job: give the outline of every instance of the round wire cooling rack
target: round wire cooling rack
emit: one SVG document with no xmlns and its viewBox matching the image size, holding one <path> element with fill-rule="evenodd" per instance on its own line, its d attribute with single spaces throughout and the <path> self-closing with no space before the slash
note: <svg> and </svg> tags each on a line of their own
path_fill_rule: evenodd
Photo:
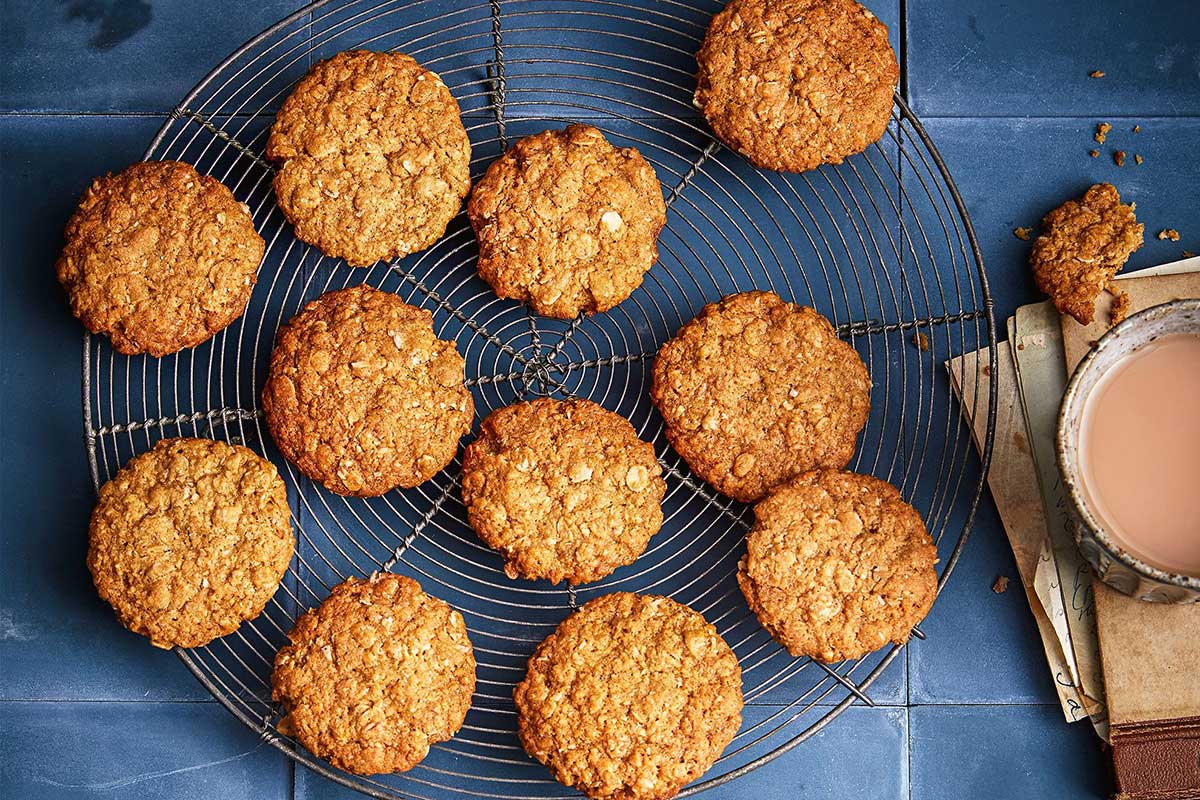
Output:
<svg viewBox="0 0 1200 800">
<path fill-rule="evenodd" d="M 95 486 L 163 436 L 207 436 L 245 443 L 274 460 L 288 484 L 298 551 L 279 592 L 259 618 L 206 646 L 177 654 L 219 701 L 266 740 L 316 772 L 375 797 L 571 797 L 518 745 L 511 691 L 534 647 L 580 602 L 616 590 L 666 594 L 704 613 L 733 647 L 742 665 L 746 706 L 742 727 L 720 761 L 684 795 L 730 781 L 798 745 L 852 704 L 904 705 L 893 662 L 901 647 L 833 666 L 791 657 L 760 628 L 743 602 L 734 575 L 751 511 L 710 491 L 669 448 L 648 396 L 650 367 L 658 346 L 704 305 L 736 290 L 768 289 L 822 311 L 859 352 L 873 377 L 872 413 L 850 468 L 890 480 L 921 513 L 939 548 L 939 589 L 959 556 L 980 498 L 994 432 L 994 395 L 974 390 L 955 400 L 943 364 L 996 342 L 983 262 L 964 206 L 932 141 L 899 95 L 884 139 L 842 164 L 798 175 L 758 171 L 716 142 L 691 105 L 696 51 L 717 2 L 708 0 L 431 0 L 315 2 L 253 38 L 204 78 L 168 117 L 144 158 L 184 160 L 225 183 L 249 208 L 268 246 L 251 304 L 241 319 L 199 348 L 158 359 L 119 356 L 101 336 L 83 338 L 83 401 L 88 456 Z M 656 448 L 668 482 L 663 527 L 639 561 L 577 591 L 504 577 L 500 560 L 469 531 L 458 491 L 458 461 L 423 486 L 367 500 L 337 497 L 304 478 L 278 455 L 264 429 L 257 403 L 276 329 L 305 303 L 326 291 L 364 281 L 431 310 L 439 336 L 457 341 L 480 415 L 529 395 L 583 396 L 624 415 Z M 273 201 L 271 165 L 261 157 L 274 110 L 315 60 L 355 47 L 404 51 L 441 75 L 459 102 L 473 144 L 473 178 L 515 138 L 582 119 L 598 127 L 618 146 L 636 146 L 657 170 L 670 209 L 657 263 L 634 296 L 605 314 L 564 322 L 533 317 L 522 305 L 498 299 L 476 275 L 474 239 L 461 214 L 436 246 L 395 262 L 354 270 L 297 241 Z M 407 774 L 369 777 L 342 774 L 279 732 L 269 684 L 272 659 L 298 614 L 320 602 L 336 582 L 382 569 L 404 572 L 464 613 L 478 660 L 478 691 L 463 729 Z M 963 413 L 989 420 L 979 458 Z M 995 364 L 994 355 L 979 355 L 975 367 Z"/>
</svg>

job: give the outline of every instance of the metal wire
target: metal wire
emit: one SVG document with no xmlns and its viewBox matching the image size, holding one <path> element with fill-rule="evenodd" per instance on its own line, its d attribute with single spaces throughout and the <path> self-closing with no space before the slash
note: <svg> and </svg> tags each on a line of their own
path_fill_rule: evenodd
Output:
<svg viewBox="0 0 1200 800">
<path fill-rule="evenodd" d="M 244 443 L 273 458 L 288 484 L 298 541 L 296 559 L 264 615 L 217 642 L 178 655 L 216 698 L 264 739 L 320 774 L 376 797 L 516 797 L 574 797 L 525 756 L 516 739 L 511 691 L 535 645 L 580 602 L 616 589 L 667 594 L 706 614 L 738 654 L 743 670 L 747 718 L 725 755 L 686 795 L 732 780 L 804 741 L 853 703 L 873 704 L 872 686 L 901 648 L 830 667 L 791 657 L 762 631 L 743 602 L 733 576 L 750 510 L 707 489 L 669 447 L 647 393 L 650 364 L 660 344 L 705 304 L 731 292 L 759 287 L 820 309 L 860 352 L 874 380 L 872 413 L 851 468 L 891 480 L 918 509 L 939 546 L 941 587 L 961 552 L 982 491 L 994 429 L 994 395 L 968 395 L 963 405 L 989 419 L 983 457 L 978 459 L 942 365 L 946 358 L 996 344 L 992 307 L 982 260 L 964 205 L 937 151 L 900 97 L 885 139 L 843 164 L 795 176 L 757 171 L 716 141 L 691 106 L 695 54 L 716 0 L 658 0 L 637 5 L 620 0 L 363 0 L 314 3 L 263 32 L 219 64 L 173 111 L 145 153 L 146 159 L 183 159 L 226 183 L 249 206 L 268 247 L 252 302 L 243 318 L 200 347 L 161 359 L 120 357 L 100 337 L 83 338 L 84 438 L 96 487 L 162 436 L 206 436 Z M 578 591 L 505 578 L 498 557 L 469 531 L 459 493 L 457 462 L 423 486 L 368 500 L 337 497 L 312 484 L 281 458 L 264 432 L 257 403 L 275 330 L 306 302 L 331 289 L 365 281 L 433 311 L 438 335 L 457 341 L 480 414 L 531 395 L 586 396 L 628 417 L 643 438 L 655 444 L 668 481 L 663 528 L 638 562 Z M 314 60 L 354 47 L 403 50 L 442 75 L 461 105 L 472 142 L 474 177 L 515 138 L 583 118 L 602 128 L 614 143 L 637 147 L 657 170 L 670 209 L 657 264 L 631 298 L 606 314 L 567 321 L 538 320 L 518 304 L 498 299 L 476 275 L 474 238 L 460 216 L 436 247 L 392 263 L 354 270 L 296 241 L 274 202 L 264 144 L 275 107 Z M 403 571 L 464 612 L 478 660 L 478 689 L 464 729 L 406 775 L 365 778 L 339 773 L 278 732 L 269 687 L 270 662 L 296 617 L 344 578 L 380 569 Z"/>
</svg>

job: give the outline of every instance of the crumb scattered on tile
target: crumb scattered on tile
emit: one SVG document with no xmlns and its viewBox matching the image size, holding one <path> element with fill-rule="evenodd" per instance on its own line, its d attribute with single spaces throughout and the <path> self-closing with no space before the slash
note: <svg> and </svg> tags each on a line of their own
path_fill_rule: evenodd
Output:
<svg viewBox="0 0 1200 800">
<path fill-rule="evenodd" d="M 1115 163 L 1118 167 L 1123 167 L 1125 163 L 1126 159 L 1126 152 L 1122 150 L 1116 150 L 1113 155 L 1113 159 Z"/>
<path fill-rule="evenodd" d="M 1104 78 L 1106 73 L 1100 70 L 1094 70 L 1088 74 L 1090 78 L 1097 79 Z"/>
<path fill-rule="evenodd" d="M 1010 580 L 1007 576 L 999 575 L 995 580 L 992 586 L 992 590 L 994 593 L 1001 594 L 1006 592 Z"/>
<path fill-rule="evenodd" d="M 1097 143 L 1102 144 L 1105 142 L 1108 132 L 1111 131 L 1112 127 L 1108 122 L 1102 122 L 1097 125 L 1095 135 L 1094 133 L 1094 138 Z"/>
<path fill-rule="evenodd" d="M 1013 230 L 1014 236 L 1024 241 L 1029 241 L 1031 237 L 1031 232 L 1033 230 L 1029 227 L 1018 227 Z"/>
<path fill-rule="evenodd" d="M 1180 237 L 1180 233 L 1175 229 L 1168 228 L 1159 231 L 1156 237 L 1160 240 L 1164 240 L 1179 241 Z"/>
<path fill-rule="evenodd" d="M 927 336 L 922 332 L 915 332 L 911 338 L 911 341 L 913 345 L 923 352 L 929 350 L 929 341 Z"/>
<path fill-rule="evenodd" d="M 1115 298 L 1111 307 L 1110 314 L 1110 325 L 1116 325 L 1123 321 L 1128 315 L 1130 308 L 1130 299 L 1127 293 L 1118 290 L 1115 294 Z"/>
<path fill-rule="evenodd" d="M 1132 128 L 1132 132 L 1136 134 L 1141 132 L 1141 127 L 1139 123 L 1138 125 L 1136 125 Z"/>
<path fill-rule="evenodd" d="M 1134 158 L 1137 165 L 1142 165 L 1144 162 L 1144 157 L 1139 154 L 1135 154 Z"/>
<path fill-rule="evenodd" d="M 1100 154 L 1099 150 L 1094 149 L 1090 151 L 1089 150 L 1089 155 L 1093 158 L 1097 158 Z"/>
</svg>

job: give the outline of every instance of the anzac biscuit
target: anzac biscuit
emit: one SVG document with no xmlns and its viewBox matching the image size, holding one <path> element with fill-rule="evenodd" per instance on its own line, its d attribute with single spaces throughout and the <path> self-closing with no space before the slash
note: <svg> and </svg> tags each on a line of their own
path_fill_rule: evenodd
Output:
<svg viewBox="0 0 1200 800">
<path fill-rule="evenodd" d="M 425 249 L 440 239 L 469 191 L 470 144 L 455 100 L 439 77 L 405 54 L 359 50 L 340 53 L 313 66 L 279 110 L 266 147 L 267 157 L 282 164 L 273 182 L 278 202 L 300 239 L 315 245 L 328 256 L 344 258 L 351 266 L 365 266 Z"/>
<path fill-rule="evenodd" d="M 666 597 L 618 593 L 595 598 L 563 622 L 532 654 L 525 679 L 515 687 L 519 737 L 526 751 L 549 768 L 557 780 L 591 797 L 618 800 L 666 800 L 704 773 L 717 759 L 739 729 L 742 705 L 741 673 L 737 658 L 715 628 L 697 612 Z"/>
<path fill-rule="evenodd" d="M 904 644 L 914 626 L 926 616 L 936 595 L 936 550 L 918 513 L 906 503 L 892 485 L 869 476 L 833 470 L 815 470 L 798 476 L 777 488 L 755 506 L 756 523 L 747 536 L 747 553 L 739 564 L 738 579 L 748 604 L 766 630 L 792 654 L 829 662 L 861 657 L 889 642 Z"/>
<path fill-rule="evenodd" d="M 256 231 L 247 206 L 238 202 L 228 188 L 213 178 L 199 175 L 190 165 L 172 161 L 137 163 L 118 174 L 96 179 L 83 196 L 65 231 L 66 243 L 56 266 L 58 278 L 69 294 L 72 311 L 92 333 L 107 334 L 116 350 L 127 355 L 144 353 L 159 357 L 199 345 L 240 317 L 252 294 L 258 267 L 264 253 L 264 242 Z"/>
<path fill-rule="evenodd" d="M 883 135 L 890 118 L 899 69 L 885 26 L 855 0 L 733 0 L 712 19 L 698 57 L 698 84 L 694 101 L 720 139 L 760 168 L 801 172 L 826 164 L 838 164 L 846 157 L 864 150 Z"/>
<path fill-rule="evenodd" d="M 279 331 L 263 395 L 263 409 L 270 432 L 284 456 L 306 474 L 339 495 L 376 496 L 398 487 L 411 488 L 429 479 L 453 460 L 460 439 L 470 428 L 474 411 L 472 396 L 464 384 L 464 362 L 452 342 L 436 338 L 430 312 L 406 304 L 397 297 L 365 285 L 327 293 L 306 306 Z"/>
<path fill-rule="evenodd" d="M 559 401 L 545 398 L 501 408 L 485 418 L 480 435 L 464 452 L 462 476 L 463 497 L 472 529 L 490 546 L 502 553 L 509 577 L 543 578 L 555 583 L 565 579 L 571 585 L 597 580 L 638 558 L 662 523 L 661 502 L 666 490 L 652 445 L 640 440 L 628 420 L 586 399 Z"/>
<path fill-rule="evenodd" d="M 112 605 L 123 625 L 149 638 L 156 647 L 198 647 L 237 629 L 243 621 L 257 617 L 276 590 L 295 549 L 285 486 L 274 465 L 244 447 L 205 439 L 177 438 L 160 440 L 152 450 L 134 458 L 102 487 L 91 520 L 87 562 L 100 596 Z"/>
<path fill-rule="evenodd" d="M 1086 325 L 1092 321 L 1096 297 L 1110 285 L 1114 276 L 1143 242 L 1144 226 L 1136 221 L 1133 206 L 1121 204 L 1117 190 L 1111 184 L 1097 184 L 1089 188 L 1082 198 L 1068 201 L 1047 214 L 1042 221 L 1042 233 L 1035 241 L 1030 254 L 1030 263 L 1037 286 L 1050 297 L 1059 311 Z"/>
<path fill-rule="evenodd" d="M 318 608 L 304 613 L 288 636 L 289 642 L 276 655 L 272 677 L 273 699 L 283 705 L 286 715 L 278 727 L 313 753 L 340 769 L 361 775 L 406 771 L 422 761 L 432 744 L 450 739 L 462 726 L 475 689 L 475 660 L 462 615 L 444 602 L 424 593 L 416 581 L 391 573 L 377 573 L 365 581 L 350 578 L 335 587 Z"/>
<path fill-rule="evenodd" d="M 868 419 L 870 380 L 864 364 L 854 349 L 837 338 L 830 322 L 813 309 L 785 302 L 771 292 L 745 292 L 707 306 L 662 347 L 654 365 L 651 397 L 665 420 L 668 440 L 696 474 L 733 499 L 751 503 L 791 476 L 815 467 L 845 467 L 854 453 L 856 437 Z"/>
<path fill-rule="evenodd" d="M 665 202 L 653 169 L 635 149 L 613 147 L 595 127 L 577 124 L 562 130 L 548 131 L 522 139 L 491 166 L 475 188 L 468 204 L 468 216 L 479 243 L 478 271 L 500 296 L 528 302 L 536 313 L 561 319 L 608 310 L 630 296 L 657 259 L 657 237 L 666 220 Z"/>
</svg>

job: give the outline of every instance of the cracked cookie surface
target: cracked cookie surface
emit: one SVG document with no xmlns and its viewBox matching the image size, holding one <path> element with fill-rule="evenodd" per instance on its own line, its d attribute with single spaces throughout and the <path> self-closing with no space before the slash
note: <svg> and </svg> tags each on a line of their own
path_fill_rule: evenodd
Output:
<svg viewBox="0 0 1200 800">
<path fill-rule="evenodd" d="M 247 448 L 206 439 L 176 438 L 161 440 L 148 452 L 134 458 L 101 488 L 90 522 L 87 563 L 100 596 L 112 605 L 123 625 L 147 638 L 157 647 L 197 647 L 237 629 L 243 621 L 257 617 L 275 592 L 290 562 L 294 545 L 285 485 L 273 465 Z"/>
<path fill-rule="evenodd" d="M 565 580 L 573 585 L 597 580 L 637 559 L 663 522 L 661 503 L 666 489 L 652 444 L 641 441 L 629 421 L 588 400 L 558 400 L 543 398 L 498 409 L 484 420 L 479 437 L 466 448 L 463 459 L 462 490 L 470 524 L 483 541 L 503 555 L 508 577 L 543 578 L 555 583 Z"/>
<path fill-rule="evenodd" d="M 853 455 L 857 435 L 867 421 L 870 407 L 870 380 L 865 366 L 853 347 L 838 339 L 831 323 L 811 308 L 785 302 L 773 293 L 755 291 L 732 295 L 707 306 L 660 349 L 654 364 L 651 397 L 664 419 L 668 440 L 695 473 L 726 495 L 750 503 L 791 476 L 816 467 L 842 468 Z"/>
<path fill-rule="evenodd" d="M 523 138 L 491 166 L 475 188 L 468 204 L 468 215 L 479 244 L 478 270 L 499 296 L 527 302 L 540 315 L 563 318 L 608 310 L 630 296 L 657 259 L 657 237 L 666 220 L 665 204 L 659 182 L 650 164 L 633 148 L 616 148 L 593 126 L 577 124 Z"/>
<path fill-rule="evenodd" d="M 463 616 L 444 602 L 424 593 L 415 580 L 389 573 L 377 573 L 365 581 L 351 578 L 336 586 L 318 608 L 302 615 L 276 656 L 272 676 L 273 699 L 283 704 L 286 714 L 279 727 L 315 755 L 344 770 L 360 775 L 407 771 L 424 759 L 432 744 L 450 739 L 462 726 L 474 693 L 476 664 Z"/>
<path fill-rule="evenodd" d="M 190 165 L 175 161 L 142 162 L 92 182 L 65 228 L 65 245 L 56 265 L 57 277 L 68 293 L 72 311 L 91 332 L 107 334 L 116 350 L 127 355 L 146 353 L 158 357 L 199 345 L 242 315 L 251 295 L 265 247 L 246 206 L 238 202 L 228 188 L 212 177 L 199 175 Z"/>
<path fill-rule="evenodd" d="M 529 661 L 526 677 L 514 688 L 519 736 L 526 751 L 548 767 L 557 780 L 591 797 L 613 800 L 667 800 L 714 764 L 740 727 L 742 705 L 741 672 L 737 659 L 718 631 L 697 612 L 666 597 L 618 593 L 595 598 L 565 620 L 540 644 Z"/>
<path fill-rule="evenodd" d="M 410 488 L 428 480 L 452 461 L 462 436 L 469 431 L 474 413 L 473 398 L 464 384 L 464 361 L 452 342 L 436 338 L 430 312 L 406 304 L 397 297 L 365 285 L 327 293 L 309 304 L 279 331 L 263 395 L 263 411 L 273 438 L 285 457 L 307 475 L 339 495 L 378 496 L 398 487 Z"/>
<path fill-rule="evenodd" d="M 1089 188 L 1082 198 L 1069 200 L 1047 214 L 1042 221 L 1042 232 L 1034 242 L 1029 259 L 1037 287 L 1050 297 L 1059 311 L 1086 325 L 1094 318 L 1095 299 L 1109 286 L 1115 275 L 1143 242 L 1144 226 L 1137 222 L 1132 206 L 1121 203 L 1118 191 L 1111 184 L 1096 184 Z"/>
<path fill-rule="evenodd" d="M 739 564 L 738 577 L 745 599 L 765 629 L 794 656 L 804 655 L 828 663 L 859 657 L 892 642 L 900 645 L 929 611 L 935 597 L 937 552 L 918 513 L 904 501 L 894 486 L 870 476 L 834 470 L 808 471 L 775 489 L 754 507 L 756 522 L 747 536 L 747 552 Z"/>
<path fill-rule="evenodd" d="M 440 78 L 404 54 L 358 50 L 342 52 L 313 66 L 277 112 L 266 149 L 267 157 L 281 164 L 273 183 L 278 203 L 300 239 L 314 245 L 328 256 L 344 258 L 351 266 L 365 266 L 425 249 L 440 239 L 469 191 L 470 144 L 455 100 Z"/>
<path fill-rule="evenodd" d="M 721 140 L 760 168 L 801 172 L 826 164 L 839 164 L 845 157 L 862 151 L 882 136 L 890 119 L 899 68 L 885 25 L 854 0 L 732 0 L 712 20 L 697 58 L 699 70 L 694 101 Z"/>
</svg>

